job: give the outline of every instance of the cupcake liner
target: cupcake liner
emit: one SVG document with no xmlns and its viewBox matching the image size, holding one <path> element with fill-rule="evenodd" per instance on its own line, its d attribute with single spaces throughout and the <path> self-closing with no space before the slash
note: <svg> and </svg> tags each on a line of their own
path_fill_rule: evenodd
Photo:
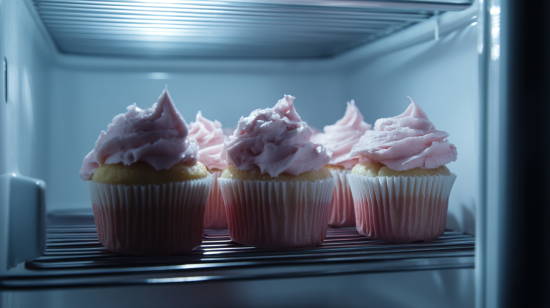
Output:
<svg viewBox="0 0 550 308">
<path fill-rule="evenodd" d="M 223 199 L 220 188 L 218 184 L 218 179 L 223 171 L 216 171 L 212 172 L 213 178 L 212 186 L 210 192 L 207 203 L 206 208 L 204 222 L 204 229 L 227 229 L 228 227 L 226 211 L 224 206 Z"/>
<path fill-rule="evenodd" d="M 209 175 L 202 179 L 156 185 L 118 185 L 104 184 L 91 181 L 88 182 L 99 240 L 107 250 L 119 253 L 138 255 L 168 255 L 188 252 L 199 246 L 202 240 L 204 212 L 213 176 Z"/>
<path fill-rule="evenodd" d="M 356 223 L 354 205 L 351 190 L 346 176 L 352 171 L 348 170 L 332 169 L 331 170 L 335 184 L 335 189 L 332 198 L 328 225 L 336 227 L 355 227 Z"/>
<path fill-rule="evenodd" d="M 449 195 L 456 177 L 455 173 L 448 176 L 396 177 L 366 177 L 349 174 L 348 179 L 353 195 L 356 219 L 356 227 L 359 233 L 370 238 L 399 243 L 418 241 L 426 241 L 441 236 L 445 230 Z"/>
<path fill-rule="evenodd" d="M 234 241 L 246 245 L 271 249 L 307 248 L 321 244 L 326 236 L 331 199 L 334 189 L 334 182 L 332 178 L 313 182 L 305 181 L 257 181 L 222 179 L 218 180 L 226 207 L 230 237 Z"/>
</svg>

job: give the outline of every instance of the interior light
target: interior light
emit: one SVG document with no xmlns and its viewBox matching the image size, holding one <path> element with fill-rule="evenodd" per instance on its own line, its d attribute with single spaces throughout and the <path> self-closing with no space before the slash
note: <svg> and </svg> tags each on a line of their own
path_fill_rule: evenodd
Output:
<svg viewBox="0 0 550 308">
<path fill-rule="evenodd" d="M 148 74 L 148 78 L 151 79 L 160 80 L 165 79 L 169 79 L 169 74 L 164 72 L 153 72 Z"/>
</svg>

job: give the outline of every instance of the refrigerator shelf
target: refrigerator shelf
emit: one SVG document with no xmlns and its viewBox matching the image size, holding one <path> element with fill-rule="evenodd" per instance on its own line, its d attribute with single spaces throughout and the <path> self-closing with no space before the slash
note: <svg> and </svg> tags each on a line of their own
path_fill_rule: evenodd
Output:
<svg viewBox="0 0 550 308">
<path fill-rule="evenodd" d="M 463 10 L 471 6 L 473 0 L 365 0 L 355 1 L 309 0 L 286 1 L 282 0 L 242 0 L 186 1 L 38 0 L 32 0 L 37 12 L 57 47 L 62 53 L 100 56 L 138 57 L 203 58 L 317 58 L 330 57 L 344 52 L 428 19 L 438 13 Z"/>
<path fill-rule="evenodd" d="M 193 283 L 217 281 L 303 277 L 439 269 L 474 268 L 474 236 L 448 231 L 436 240 L 406 244 L 391 244 L 368 239 L 358 234 L 354 228 L 329 228 L 327 237 L 322 246 L 313 249 L 276 251 L 244 246 L 231 241 L 227 231 L 205 230 L 202 246 L 187 255 L 160 257 L 142 257 L 119 255 L 106 251 L 98 241 L 93 216 L 86 214 L 66 214 L 49 215 L 47 231 L 47 247 L 43 256 L 25 263 L 25 266 L 1 278 L 1 287 L 9 289 L 31 289 L 154 284 Z"/>
</svg>

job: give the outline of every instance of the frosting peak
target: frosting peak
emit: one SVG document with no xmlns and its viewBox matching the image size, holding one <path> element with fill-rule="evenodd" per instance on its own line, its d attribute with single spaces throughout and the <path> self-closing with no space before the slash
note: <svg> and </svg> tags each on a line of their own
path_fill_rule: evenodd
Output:
<svg viewBox="0 0 550 308">
<path fill-rule="evenodd" d="M 380 119 L 375 122 L 375 131 L 389 131 L 397 129 L 401 127 L 407 127 L 411 129 L 421 130 L 426 133 L 430 131 L 435 129 L 432 122 L 428 118 L 426 114 L 412 98 L 408 97 L 411 101 L 411 103 L 405 111 L 405 112 L 395 117 L 391 118 Z"/>
<path fill-rule="evenodd" d="M 213 122 L 203 117 L 201 111 L 198 111 L 195 122 L 191 122 L 189 126 L 189 136 L 196 139 L 199 147 L 198 156 L 199 154 L 199 161 L 205 165 L 209 169 L 224 169 L 227 165 L 224 159 L 221 158 L 221 154 L 225 140 L 221 123 L 216 120 Z"/>
<path fill-rule="evenodd" d="M 196 164 L 198 147 L 194 139 L 187 138 L 188 132 L 186 123 L 174 105 L 166 88 L 157 101 L 151 108 L 142 110 L 135 104 L 128 106 L 126 114 L 120 114 L 114 117 L 112 123 L 108 125 L 107 131 L 102 131 L 96 143 L 95 147 L 84 159 L 80 173 L 80 177 L 84 180 L 91 180 L 93 173 L 97 167 L 106 164 L 113 164 L 122 163 L 127 166 L 139 161 L 148 163 L 157 170 L 168 169 L 180 162 L 183 163 Z"/>
<path fill-rule="evenodd" d="M 301 118 L 296 111 L 293 102 L 295 98 L 294 96 L 288 95 L 285 94 L 283 99 L 279 100 L 278 103 L 273 107 L 274 111 L 278 113 L 281 118 L 285 117 L 289 119 L 288 120 L 292 121 L 301 122 Z"/>
<path fill-rule="evenodd" d="M 375 122 L 374 130 L 365 132 L 358 143 L 352 148 L 351 156 L 359 156 L 360 162 L 378 162 L 385 165 L 392 170 L 401 171 L 417 168 L 428 169 L 438 168 L 457 159 L 457 148 L 447 140 L 448 133 L 436 129 L 425 113 L 410 96 L 411 103 L 404 113 L 392 118 L 382 118 Z"/>
<path fill-rule="evenodd" d="M 361 137 L 367 130 L 371 129 L 371 125 L 363 121 L 363 117 L 356 105 L 353 99 L 352 101 L 347 103 L 347 108 L 344 117 L 336 122 L 334 125 L 324 126 L 324 133 L 317 134 L 312 137 L 312 142 L 317 142 L 331 149 L 333 153 L 329 164 L 341 166 L 350 169 L 359 162 L 358 158 L 354 158 L 350 154 L 352 147 L 358 142 Z"/>
<path fill-rule="evenodd" d="M 294 107 L 293 102 L 295 98 L 286 94 L 273 108 L 259 109 L 255 110 L 247 117 L 241 117 L 234 133 L 225 144 L 222 154 L 222 158 L 226 158 L 228 165 L 234 165 L 241 170 L 250 170 L 258 167 L 262 173 L 268 173 L 271 177 L 275 177 L 284 172 L 295 175 L 310 171 L 317 171 L 330 161 L 331 151 L 321 145 L 310 142 L 313 132 L 301 119 Z"/>
</svg>

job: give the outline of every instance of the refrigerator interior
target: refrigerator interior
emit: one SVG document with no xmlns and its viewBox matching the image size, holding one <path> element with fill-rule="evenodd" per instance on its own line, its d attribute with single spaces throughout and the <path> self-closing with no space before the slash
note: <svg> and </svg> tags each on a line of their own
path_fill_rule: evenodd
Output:
<svg viewBox="0 0 550 308">
<path fill-rule="evenodd" d="M 213 58 L 133 57 L 73 54 L 60 52 L 31 1 L 0 0 L 0 52 L 5 64 L 2 93 L 1 121 L 0 156 L 2 231 L 0 241 L 3 251 L 8 251 L 10 207 L 25 190 L 14 192 L 9 186 L 14 177 L 44 180 L 46 187 L 45 201 L 47 214 L 62 210 L 91 210 L 87 186 L 78 176 L 83 157 L 91 150 L 99 134 L 116 114 L 125 112 L 127 106 L 135 102 L 140 108 L 149 108 L 166 86 L 187 123 L 193 122 L 199 109 L 206 118 L 219 120 L 225 128 L 234 126 L 239 118 L 258 108 L 272 107 L 285 93 L 296 96 L 295 106 L 302 119 L 319 130 L 343 117 L 347 101 L 354 100 L 370 125 L 379 118 L 395 116 L 405 110 L 411 97 L 422 107 L 437 128 L 448 132 L 450 141 L 458 148 L 458 160 L 447 166 L 458 176 L 449 201 L 448 229 L 475 235 L 476 208 L 479 204 L 479 149 L 480 123 L 477 4 L 459 12 L 448 12 L 332 57 L 273 59 L 251 58 Z M 75 304 L 85 299 L 96 304 L 116 306 L 132 298 L 143 306 L 160 301 L 168 307 L 175 300 L 186 300 L 197 305 L 213 305 L 225 301 L 247 306 L 269 303 L 275 307 L 287 302 L 278 295 L 285 294 L 296 305 L 337 305 L 339 296 L 344 293 L 348 306 L 360 306 L 367 297 L 373 304 L 399 306 L 405 304 L 420 307 L 465 307 L 474 305 L 474 268 L 334 276 L 182 285 L 1 292 L 2 304 L 24 307 L 39 303 L 60 307 Z M 11 268 L 6 256 L 1 255 L 2 276 L 18 270 L 22 264 Z M 209 298 L 205 290 L 220 290 L 219 297 Z M 399 290 L 401 296 L 395 296 L 392 290 Z"/>
</svg>

